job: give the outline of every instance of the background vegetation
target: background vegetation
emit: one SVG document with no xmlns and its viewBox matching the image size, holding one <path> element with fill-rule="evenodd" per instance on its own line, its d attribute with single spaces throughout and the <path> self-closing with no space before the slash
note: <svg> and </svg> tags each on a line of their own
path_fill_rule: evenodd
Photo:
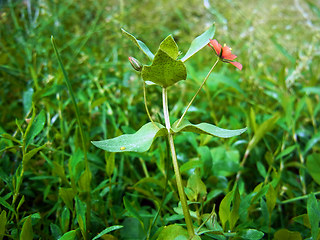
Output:
<svg viewBox="0 0 320 240">
<path fill-rule="evenodd" d="M 196 1 L 116 0 L 61 1 L 53 0 L 0 1 L 0 113 L 0 238 L 9 239 L 91 239 L 106 228 L 104 239 L 156 239 L 163 226 L 176 223 L 183 223 L 172 168 L 166 173 L 166 145 L 159 139 L 146 154 L 107 154 L 91 145 L 90 140 L 99 140 L 137 131 L 148 119 L 144 111 L 141 79 L 128 63 L 128 56 L 133 56 L 148 65 L 147 60 L 131 42 L 120 33 L 121 26 L 141 39 L 154 51 L 167 35 L 172 33 L 182 52 L 187 51 L 190 42 L 211 24 L 216 21 L 215 39 L 232 47 L 243 67 L 242 72 L 227 64 L 219 64 L 188 114 L 189 120 L 194 123 L 209 122 L 228 129 L 234 129 L 248 126 L 248 131 L 240 136 L 226 140 L 189 133 L 178 135 L 175 140 L 183 178 L 187 181 L 196 172 L 205 185 L 205 191 L 200 192 L 191 208 L 196 213 L 195 224 L 199 225 L 215 207 L 214 223 L 208 221 L 205 228 L 212 231 L 200 236 L 204 239 L 261 239 L 318 239 L 320 216 L 320 209 L 317 197 L 320 181 L 319 129 L 320 25 L 320 7 L 318 1 L 308 0 L 280 1 Z M 211 49 L 205 48 L 187 62 L 188 78 L 170 89 L 169 106 L 174 116 L 178 118 L 194 92 L 198 87 L 215 60 Z M 73 105 L 50 40 L 51 34 L 55 38 L 77 102 L 86 142 L 84 151 Z M 160 91 L 157 87 L 148 87 L 149 101 L 152 117 L 162 119 Z M 164 204 L 156 221 L 152 223 L 163 198 Z M 228 193 L 233 193 L 228 203 L 222 201 Z M 234 188 L 238 182 L 239 200 Z M 167 189 L 165 182 L 166 175 L 169 180 Z M 89 170 L 85 164 L 87 155 Z"/>
</svg>

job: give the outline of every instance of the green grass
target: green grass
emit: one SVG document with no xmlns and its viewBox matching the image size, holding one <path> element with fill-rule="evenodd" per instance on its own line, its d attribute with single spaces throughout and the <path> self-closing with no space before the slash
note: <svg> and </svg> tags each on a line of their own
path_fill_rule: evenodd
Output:
<svg viewBox="0 0 320 240">
<path fill-rule="evenodd" d="M 163 227 L 177 223 L 185 227 L 181 210 L 178 206 L 178 195 L 172 168 L 167 155 L 165 142 L 158 138 L 147 153 L 109 154 L 95 147 L 89 141 L 111 138 L 127 133 L 133 133 L 148 121 L 143 101 L 142 80 L 130 66 L 128 56 L 135 57 L 145 64 L 151 63 L 121 32 L 121 26 L 143 41 L 155 52 L 160 42 L 172 33 L 182 52 L 186 52 L 190 42 L 215 20 L 216 39 L 231 46 L 244 70 L 239 71 L 229 64 L 219 63 L 187 114 L 187 118 L 193 123 L 208 122 L 223 128 L 238 129 L 247 126 L 248 132 L 232 139 L 223 139 L 190 133 L 175 136 L 176 149 L 185 186 L 192 189 L 192 181 L 203 182 L 207 193 L 198 196 L 190 206 L 195 215 L 193 222 L 197 228 L 210 217 L 200 230 L 215 230 L 201 235 L 201 239 L 272 239 L 317 239 L 320 218 L 318 197 L 320 180 L 319 129 L 320 110 L 319 65 L 319 39 L 320 7 L 317 1 L 308 0 L 292 1 L 210 1 L 211 5 L 205 7 L 201 1 L 35 1 L 0 1 L 0 234 L 0 239 L 59 239 L 92 239 L 104 230 L 104 239 L 157 239 Z M 169 89 L 169 109 L 175 118 L 180 117 L 185 107 L 215 61 L 211 48 L 204 48 L 187 62 L 188 78 Z M 161 107 L 161 88 L 147 86 L 148 104 L 152 118 L 163 123 Z M 79 120 L 70 94 L 50 40 L 50 36 L 54 38 L 71 85 L 79 113 Z M 195 178 L 194 172 L 201 179 L 190 181 Z M 84 160 L 87 152 L 88 166 Z M 80 123 L 84 134 L 81 138 Z"/>
</svg>

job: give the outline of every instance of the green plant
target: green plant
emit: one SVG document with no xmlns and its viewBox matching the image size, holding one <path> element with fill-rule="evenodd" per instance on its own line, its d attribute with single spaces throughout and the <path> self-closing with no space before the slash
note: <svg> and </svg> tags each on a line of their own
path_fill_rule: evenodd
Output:
<svg viewBox="0 0 320 240">
<path fill-rule="evenodd" d="M 194 40 L 186 54 L 181 59 L 177 44 L 171 35 L 170 35 L 162 41 L 155 55 L 149 49 L 143 42 L 135 38 L 133 35 L 122 29 L 123 33 L 130 38 L 145 55 L 152 61 L 151 65 L 142 65 L 136 58 L 129 57 L 130 62 L 135 70 L 141 72 L 143 82 L 145 106 L 150 122 L 141 127 L 135 134 L 127 134 L 111 139 L 91 142 L 97 147 L 109 152 L 143 152 L 149 149 L 155 138 L 162 136 L 167 137 L 168 144 L 170 149 L 173 166 L 181 205 L 189 237 L 193 239 L 198 239 L 198 232 L 195 236 L 194 226 L 191 217 L 183 184 L 174 143 L 174 136 L 180 132 L 192 132 L 227 138 L 239 135 L 246 131 L 246 128 L 235 130 L 231 130 L 223 129 L 208 123 L 193 124 L 184 118 L 195 98 L 203 87 L 214 68 L 219 61 L 227 62 L 232 64 L 241 70 L 242 66 L 240 63 L 232 61 L 237 57 L 231 54 L 230 48 L 226 46 L 222 47 L 216 40 L 210 40 L 213 36 L 215 31 L 215 27 L 213 24 L 208 30 Z M 186 108 L 180 119 L 175 122 L 171 125 L 169 109 L 168 108 L 168 88 L 182 80 L 185 80 L 187 76 L 185 62 L 207 44 L 213 48 L 217 54 L 218 58 L 203 81 L 200 87 Z M 160 123 L 153 121 L 149 113 L 146 98 L 145 83 L 159 85 L 162 89 L 163 115 L 165 126 Z M 195 189 L 201 188 L 203 183 L 198 179 L 190 179 L 189 195 L 199 195 Z"/>
</svg>

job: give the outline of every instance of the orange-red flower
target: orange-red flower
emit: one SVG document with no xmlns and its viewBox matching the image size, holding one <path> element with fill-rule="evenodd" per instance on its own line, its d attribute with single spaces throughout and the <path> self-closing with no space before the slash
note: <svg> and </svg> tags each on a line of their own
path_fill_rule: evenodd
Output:
<svg viewBox="0 0 320 240">
<path fill-rule="evenodd" d="M 221 46 L 216 39 L 209 39 L 210 41 L 208 44 L 208 46 L 212 48 L 215 52 L 218 57 L 219 57 L 221 61 L 232 64 L 240 70 L 242 70 L 242 64 L 238 63 L 240 62 L 233 61 L 237 56 L 231 53 L 231 48 L 225 45 L 224 47 Z"/>
</svg>

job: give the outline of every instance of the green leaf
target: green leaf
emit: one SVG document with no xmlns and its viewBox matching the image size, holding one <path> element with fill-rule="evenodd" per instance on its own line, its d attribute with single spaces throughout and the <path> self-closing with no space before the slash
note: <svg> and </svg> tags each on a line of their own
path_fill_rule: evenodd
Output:
<svg viewBox="0 0 320 240">
<path fill-rule="evenodd" d="M 72 230 L 64 234 L 63 235 L 60 239 L 59 237 L 59 240 L 74 240 L 76 236 L 76 230 Z"/>
<path fill-rule="evenodd" d="M 90 192 L 90 187 L 92 178 L 92 174 L 89 168 L 86 168 L 81 175 L 78 182 L 79 186 L 80 189 L 85 192 Z"/>
<path fill-rule="evenodd" d="M 309 219 L 309 221 L 311 225 L 311 229 L 312 239 L 318 239 L 317 237 L 319 233 L 320 214 L 320 209 L 316 198 L 314 194 L 310 194 L 307 201 L 307 211 Z"/>
<path fill-rule="evenodd" d="M 0 240 L 2 240 L 4 236 L 5 232 L 5 230 L 7 222 L 6 211 L 3 210 L 1 213 L 0 218 Z"/>
<path fill-rule="evenodd" d="M 231 191 L 224 197 L 220 204 L 219 211 L 219 216 L 221 223 L 222 226 L 225 231 L 226 223 L 230 217 L 230 206 L 231 204 L 234 191 Z"/>
<path fill-rule="evenodd" d="M 201 179 L 197 174 L 192 174 L 189 178 L 187 184 L 187 188 L 191 190 L 192 191 L 189 191 L 190 194 L 188 196 L 189 200 L 194 201 L 198 201 L 200 196 L 200 198 L 206 196 L 207 192 L 206 186 Z"/>
<path fill-rule="evenodd" d="M 32 124 L 28 132 L 26 133 L 25 142 L 26 147 L 32 142 L 37 135 L 41 132 L 44 127 L 46 119 L 45 116 L 45 111 L 43 110 L 36 116 L 35 120 L 30 124 Z"/>
<path fill-rule="evenodd" d="M 180 126 L 176 127 L 178 121 L 177 121 L 173 124 L 172 129 L 175 133 L 182 132 L 193 132 L 201 134 L 206 134 L 223 138 L 228 138 L 239 135 L 246 131 L 248 129 L 246 128 L 234 130 L 223 129 L 211 124 L 206 123 L 202 123 L 194 125 L 187 120 L 185 119 L 178 125 Z"/>
<path fill-rule="evenodd" d="M 62 212 L 60 220 L 61 228 L 63 232 L 67 232 L 69 228 L 70 218 L 70 212 L 68 208 L 66 207 L 65 206 Z"/>
<path fill-rule="evenodd" d="M 272 212 L 276 205 L 277 195 L 277 193 L 273 187 L 272 184 L 269 184 L 268 192 L 266 194 L 266 201 L 269 214 L 270 217 L 272 213 Z"/>
<path fill-rule="evenodd" d="M 78 196 L 75 196 L 75 203 L 76 215 L 79 227 L 83 236 L 87 235 L 86 234 L 86 209 L 87 207 L 85 203 L 80 200 Z"/>
<path fill-rule="evenodd" d="M 158 240 L 176 240 L 178 236 L 179 238 L 180 236 L 179 240 L 180 239 L 188 240 L 188 234 L 186 228 L 185 230 L 182 226 L 176 225 L 175 224 L 173 225 L 165 226 L 160 233 L 157 239 Z"/>
<path fill-rule="evenodd" d="M 25 154 L 23 157 L 23 163 L 24 169 L 26 168 L 29 161 L 35 154 L 41 150 L 46 147 L 46 144 L 43 145 L 37 148 L 33 149 Z"/>
<path fill-rule="evenodd" d="M 235 190 L 232 203 L 233 203 L 232 206 L 233 204 L 232 210 L 230 214 L 230 218 L 229 220 L 230 226 L 230 230 L 233 230 L 240 216 L 239 217 L 240 200 L 240 195 L 238 187 L 238 184 L 235 189 Z"/>
<path fill-rule="evenodd" d="M 14 213 L 15 213 L 15 210 L 12 208 L 10 204 L 5 201 L 5 198 L 4 200 L 1 196 L 0 199 L 0 204 Z"/>
<path fill-rule="evenodd" d="M 72 212 L 73 209 L 73 200 L 76 194 L 74 190 L 71 188 L 60 188 L 59 191 L 59 195 L 62 199 L 63 201 L 66 205 Z"/>
<path fill-rule="evenodd" d="M 213 24 L 209 29 L 193 40 L 189 48 L 189 49 L 185 55 L 181 60 L 184 62 L 186 61 L 196 53 L 199 51 L 209 43 L 209 39 L 213 38 L 213 37 L 215 33 L 215 24 Z"/>
<path fill-rule="evenodd" d="M 309 173 L 311 175 L 315 182 L 319 184 L 320 186 L 320 154 L 314 153 L 307 157 L 306 166 Z"/>
<path fill-rule="evenodd" d="M 264 234 L 263 232 L 253 229 L 245 229 L 247 230 L 242 230 L 236 235 L 239 237 L 246 240 L 258 240 L 262 238 L 263 238 Z"/>
<path fill-rule="evenodd" d="M 91 240 L 95 240 L 108 233 L 115 230 L 122 228 L 124 226 L 118 225 L 113 225 L 115 226 L 111 226 L 105 229 L 100 233 Z"/>
<path fill-rule="evenodd" d="M 141 41 L 137 39 L 131 34 L 122 28 L 121 29 L 122 33 L 127 36 L 130 40 L 132 40 L 139 49 L 152 61 L 154 59 L 154 55 L 145 44 Z"/>
<path fill-rule="evenodd" d="M 142 70 L 142 77 L 144 81 L 150 81 L 160 86 L 164 87 L 168 87 L 172 85 L 181 80 L 185 80 L 187 76 L 187 72 L 184 63 L 180 60 L 176 60 L 170 57 L 167 53 L 160 49 L 159 49 L 156 54 L 152 63 L 150 66 L 144 66 Z"/>
<path fill-rule="evenodd" d="M 173 35 L 170 35 L 162 41 L 159 47 L 160 49 L 173 59 L 177 59 L 177 58 L 179 54 L 178 47 L 172 36 Z"/>
<path fill-rule="evenodd" d="M 281 229 L 276 232 L 275 232 L 274 236 L 274 240 L 302 240 L 301 234 L 298 232 L 290 231 L 286 229 Z"/>
<path fill-rule="evenodd" d="M 20 240 L 33 240 L 33 233 L 31 220 L 31 216 L 29 216 L 24 223 L 22 229 L 20 236 Z"/>
<path fill-rule="evenodd" d="M 153 142 L 156 137 L 163 136 L 167 134 L 167 129 L 162 125 L 156 122 L 157 127 L 152 124 L 154 123 L 147 123 L 139 129 L 136 133 L 132 134 L 127 134 L 111 139 L 100 141 L 92 141 L 92 144 L 99 148 L 109 152 L 144 152 L 148 150 L 151 146 Z"/>
<path fill-rule="evenodd" d="M 112 153 L 108 154 L 108 158 L 107 156 L 107 152 L 105 157 L 106 161 L 106 172 L 109 177 L 111 177 L 113 173 L 115 164 L 115 153 Z"/>
<path fill-rule="evenodd" d="M 265 134 L 273 129 L 280 116 L 278 113 L 277 113 L 257 127 L 256 131 L 253 137 L 250 141 L 247 148 L 247 151 L 250 152 L 253 148 L 262 138 Z"/>
<path fill-rule="evenodd" d="M 144 228 L 144 225 L 143 220 L 138 212 L 126 198 L 124 196 L 123 201 L 124 205 L 126 210 L 130 213 L 130 215 L 139 220 L 140 223 L 143 228 Z"/>
</svg>

